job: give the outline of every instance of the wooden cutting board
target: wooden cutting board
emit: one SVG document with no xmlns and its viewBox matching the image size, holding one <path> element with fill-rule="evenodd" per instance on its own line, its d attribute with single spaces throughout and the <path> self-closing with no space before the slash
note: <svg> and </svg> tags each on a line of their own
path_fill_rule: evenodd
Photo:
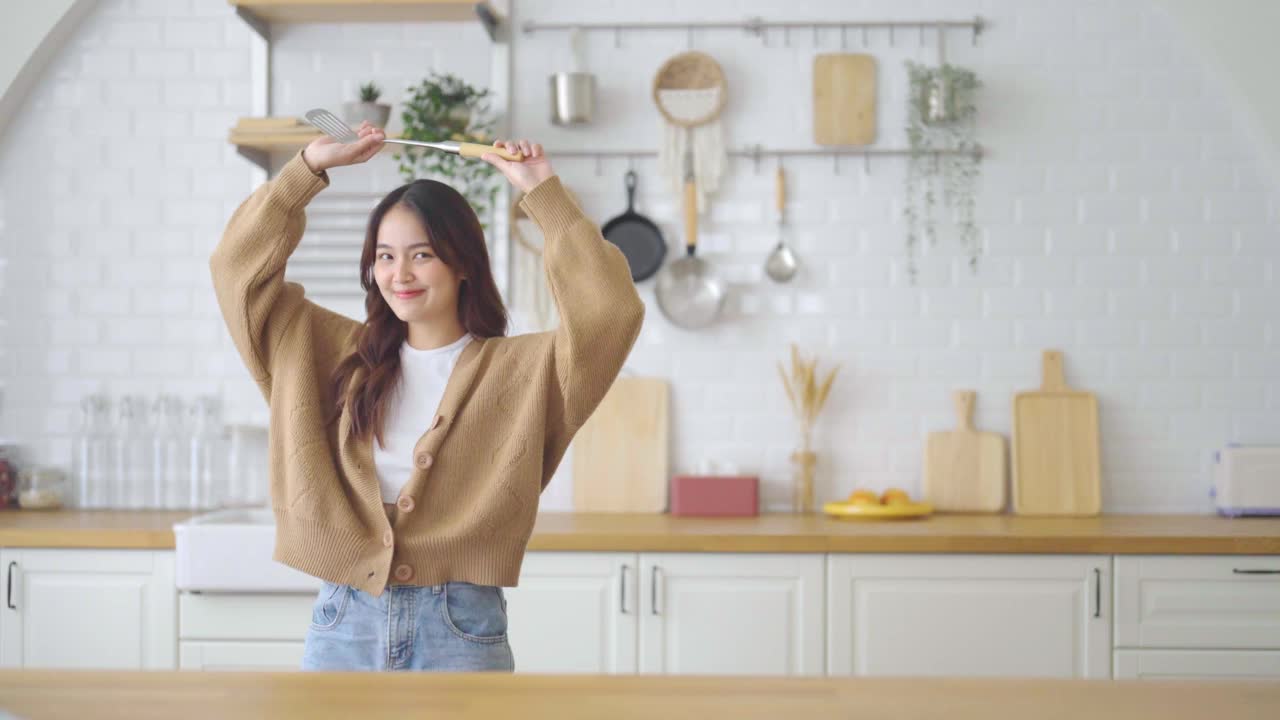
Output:
<svg viewBox="0 0 1280 720">
<path fill-rule="evenodd" d="M 867 145 L 875 141 L 876 125 L 877 64 L 874 57 L 866 54 L 828 53 L 815 56 L 813 66 L 813 96 L 814 140 L 818 145 Z"/>
<path fill-rule="evenodd" d="M 1065 382 L 1062 352 L 1048 349 L 1042 355 L 1042 385 L 1039 390 L 1015 393 L 1013 410 L 1012 494 L 1014 512 L 1027 515 L 1097 515 L 1101 509 L 1099 432 L 1096 397 L 1091 393 L 1072 389 Z"/>
<path fill-rule="evenodd" d="M 669 389 L 665 379 L 642 377 L 619 377 L 573 441 L 573 510 L 581 512 L 664 512 L 667 508 L 669 431 Z"/>
<path fill-rule="evenodd" d="M 958 419 L 958 430 L 928 433 L 924 462 L 923 491 L 925 499 L 939 512 L 1000 512 L 1004 509 L 1006 494 L 1006 439 L 998 433 L 975 430 L 973 423 L 973 412 L 976 392 L 965 390 L 955 392 L 954 398 Z"/>
</svg>

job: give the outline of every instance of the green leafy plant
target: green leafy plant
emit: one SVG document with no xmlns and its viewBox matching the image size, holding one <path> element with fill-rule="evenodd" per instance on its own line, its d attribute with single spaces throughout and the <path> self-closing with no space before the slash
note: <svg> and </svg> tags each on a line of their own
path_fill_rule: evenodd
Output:
<svg viewBox="0 0 1280 720">
<path fill-rule="evenodd" d="M 375 103 L 380 98 L 382 91 L 380 87 L 373 82 L 369 82 L 361 85 L 359 89 L 359 97 L 362 102 L 371 103 Z"/>
<path fill-rule="evenodd" d="M 491 144 L 496 120 L 490 109 L 491 90 L 470 85 L 456 75 L 445 73 L 433 73 L 420 83 L 407 89 L 407 96 L 402 105 L 403 138 L 412 140 L 425 141 L 451 140 L 487 144 Z M 497 170 L 486 162 L 465 159 L 458 155 L 409 146 L 399 146 L 393 156 L 399 163 L 399 170 L 406 183 L 425 176 L 449 183 L 467 198 L 487 229 L 487 219 L 494 206 L 498 189 Z"/>
<path fill-rule="evenodd" d="M 975 95 L 980 83 L 973 71 L 952 65 L 926 66 L 907 61 L 909 81 L 907 137 L 910 151 L 906 175 L 906 194 L 903 212 L 907 230 L 908 271 L 914 283 L 916 273 L 916 253 L 922 233 L 932 245 L 937 242 L 936 214 L 938 203 L 938 185 L 941 184 L 943 206 L 951 210 L 961 246 L 968 253 L 970 270 L 976 270 L 980 248 L 974 214 L 979 157 L 974 132 L 976 109 Z M 940 155 L 939 150 L 955 151 Z"/>
</svg>

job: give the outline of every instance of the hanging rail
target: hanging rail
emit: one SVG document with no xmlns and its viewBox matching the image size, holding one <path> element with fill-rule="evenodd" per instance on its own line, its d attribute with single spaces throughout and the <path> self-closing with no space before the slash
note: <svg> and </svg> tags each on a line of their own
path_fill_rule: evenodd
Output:
<svg viewBox="0 0 1280 720">
<path fill-rule="evenodd" d="M 756 16 L 742 21 L 665 22 L 569 23 L 565 22 L 549 23 L 526 21 L 521 28 L 525 34 L 547 31 L 563 31 L 578 30 L 590 32 L 614 32 L 616 46 L 622 32 L 685 30 L 692 44 L 692 33 L 696 30 L 741 30 L 767 42 L 765 30 L 784 29 L 784 41 L 789 44 L 791 30 L 811 29 L 816 44 L 820 30 L 840 29 L 842 47 L 847 46 L 847 32 L 851 29 L 861 30 L 863 45 L 867 44 L 867 33 L 872 30 L 888 30 L 890 45 L 894 44 L 896 31 L 914 29 L 919 31 L 921 44 L 928 30 L 969 29 L 974 45 L 986 24 L 981 15 L 969 20 L 893 20 L 869 21 L 766 21 Z"/>
<path fill-rule="evenodd" d="M 862 156 L 866 171 L 870 171 L 870 158 L 875 157 L 896 157 L 916 154 L 933 158 L 948 156 L 970 156 L 979 161 L 983 158 L 984 150 L 980 145 L 970 149 L 939 149 L 916 152 L 903 148 L 835 148 L 795 149 L 768 149 L 758 145 L 726 150 L 729 156 L 751 159 L 757 172 L 762 159 L 768 157 L 832 157 L 834 173 L 840 174 L 840 157 Z M 595 158 L 597 174 L 601 170 L 600 165 L 603 158 L 626 158 L 631 165 L 637 158 L 652 158 L 658 155 L 657 150 L 636 150 L 628 149 L 606 150 L 564 150 L 548 149 L 546 155 L 552 158 Z"/>
</svg>

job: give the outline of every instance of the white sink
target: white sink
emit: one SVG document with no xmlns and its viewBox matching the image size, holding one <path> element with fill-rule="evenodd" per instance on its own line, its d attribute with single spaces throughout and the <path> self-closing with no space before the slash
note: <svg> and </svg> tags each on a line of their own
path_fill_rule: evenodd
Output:
<svg viewBox="0 0 1280 720">
<path fill-rule="evenodd" d="M 270 510 L 265 508 L 220 510 L 200 515 L 174 525 L 176 585 L 179 590 L 219 592 L 317 592 L 321 584 L 320 580 L 271 560 L 275 535 L 275 520 Z"/>
</svg>

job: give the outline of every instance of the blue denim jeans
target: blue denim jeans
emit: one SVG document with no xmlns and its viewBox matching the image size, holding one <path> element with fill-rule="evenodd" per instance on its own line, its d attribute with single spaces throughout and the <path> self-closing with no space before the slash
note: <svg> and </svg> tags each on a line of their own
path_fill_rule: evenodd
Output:
<svg viewBox="0 0 1280 720">
<path fill-rule="evenodd" d="M 391 585 L 378 598 L 349 586 L 325 582 L 314 602 L 311 625 L 305 640 L 302 670 L 510 671 L 514 669 L 513 655 L 507 639 L 506 601 L 501 588 L 456 582 L 432 586 Z"/>
</svg>

